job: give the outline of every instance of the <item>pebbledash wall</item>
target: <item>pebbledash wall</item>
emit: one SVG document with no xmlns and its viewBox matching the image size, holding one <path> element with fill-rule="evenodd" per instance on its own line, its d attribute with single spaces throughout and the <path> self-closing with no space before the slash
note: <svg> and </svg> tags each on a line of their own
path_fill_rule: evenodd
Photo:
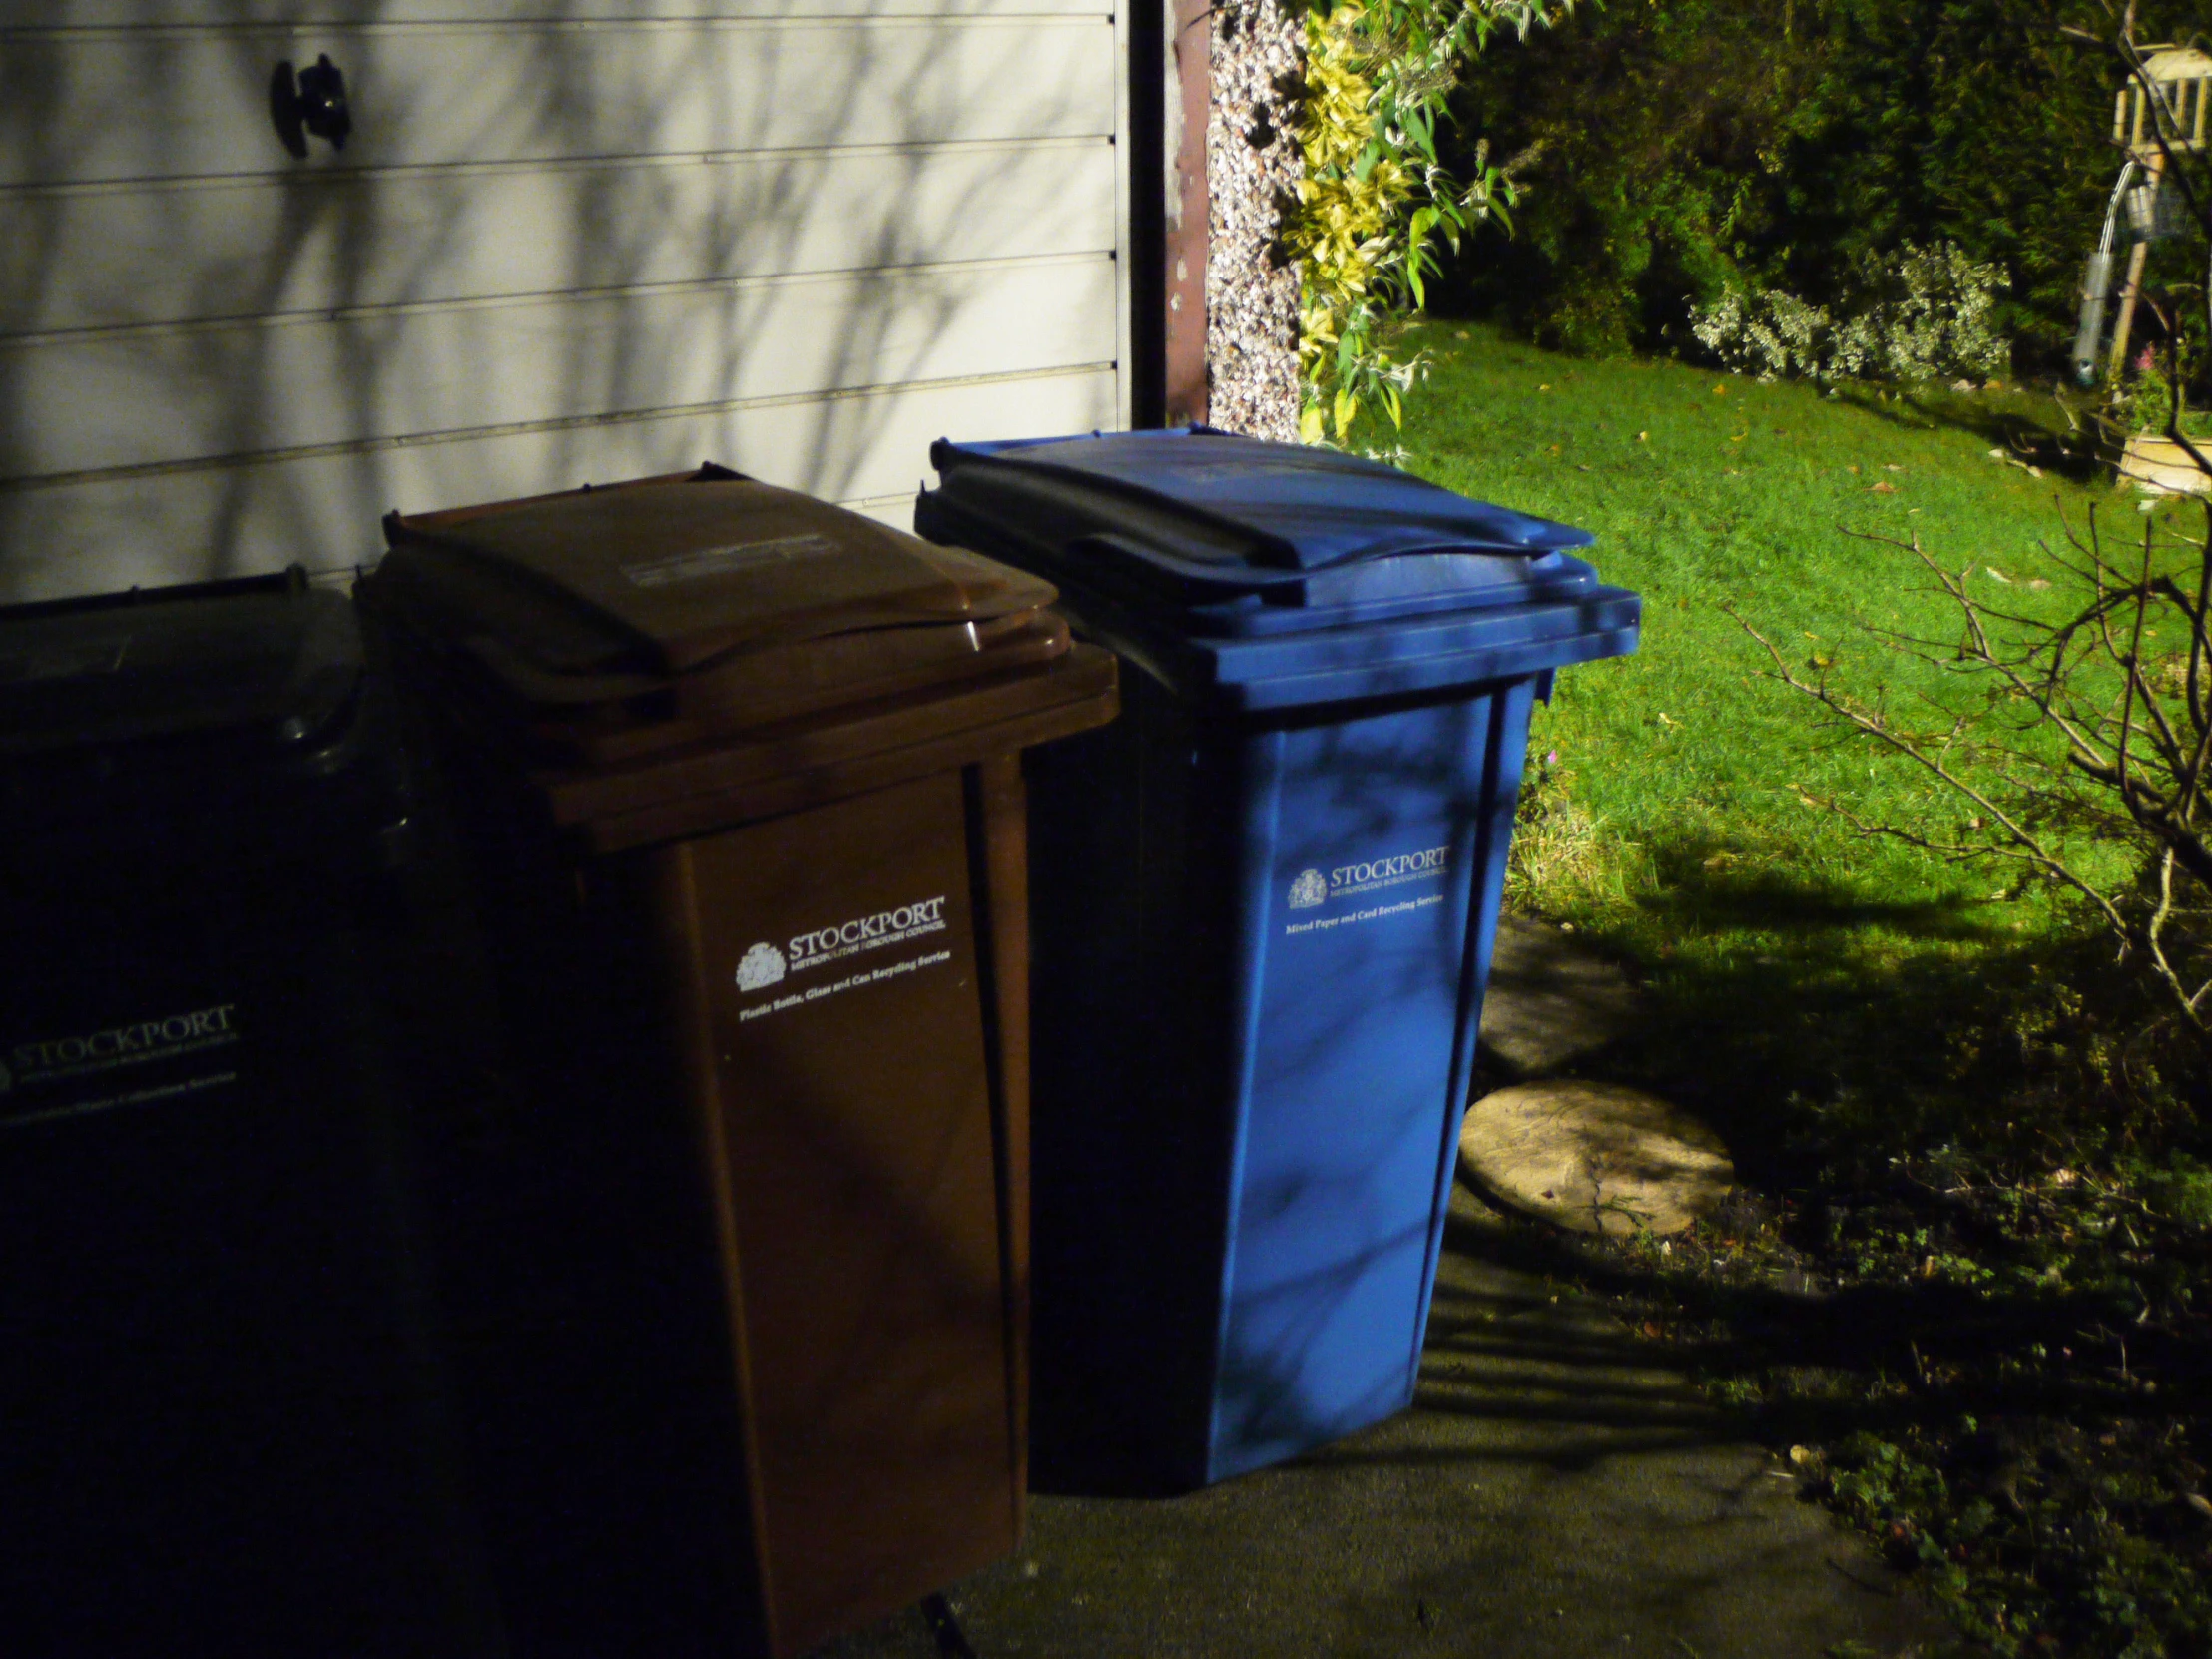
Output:
<svg viewBox="0 0 2212 1659">
<path fill-rule="evenodd" d="M 1296 137 L 1304 13 L 1277 0 L 1237 0 L 1214 11 L 1209 56 L 1211 103 L 1207 134 L 1210 245 L 1205 278 L 1209 417 L 1215 426 L 1291 442 L 1298 436 L 1299 391 L 1297 371 L 1299 273 L 1281 250 L 1282 215 L 1294 198 L 1303 167 Z"/>
</svg>

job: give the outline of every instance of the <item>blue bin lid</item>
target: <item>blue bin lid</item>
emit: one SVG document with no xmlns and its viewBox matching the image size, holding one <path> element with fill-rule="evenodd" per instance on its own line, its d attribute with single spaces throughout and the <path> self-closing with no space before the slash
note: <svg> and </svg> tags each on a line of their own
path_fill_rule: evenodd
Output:
<svg viewBox="0 0 2212 1659">
<path fill-rule="evenodd" d="M 1269 441 L 1194 427 L 1032 440 L 933 445 L 931 457 L 943 480 L 916 518 L 974 534 L 979 520 L 994 552 L 1010 541 L 1065 580 L 1115 591 L 1148 609 L 1172 608 L 1190 632 L 1236 634 L 1286 632 L 1429 612 L 1518 603 L 1593 587 L 1596 573 L 1565 553 L 1594 541 L 1587 531 L 1459 495 L 1384 464 L 1332 450 Z"/>
<path fill-rule="evenodd" d="M 1326 450 L 1191 428 L 932 446 L 941 485 L 918 498 L 914 528 L 928 538 L 972 548 L 1052 579 L 1078 622 L 1150 674 L 1218 706 L 1253 711 L 1439 690 L 1530 675 L 1635 649 L 1640 607 L 1635 595 L 1601 585 L 1595 569 L 1566 550 L 1590 545 L 1588 532 L 1457 495 L 1386 465 Z"/>
</svg>

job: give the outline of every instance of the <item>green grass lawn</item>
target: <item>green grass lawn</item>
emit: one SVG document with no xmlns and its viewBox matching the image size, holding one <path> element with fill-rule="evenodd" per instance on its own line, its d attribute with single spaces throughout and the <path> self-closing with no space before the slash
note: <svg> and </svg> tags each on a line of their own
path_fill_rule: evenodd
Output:
<svg viewBox="0 0 2212 1659">
<path fill-rule="evenodd" d="M 1947 835 L 1973 811 L 1913 766 L 1821 722 L 1813 704 L 1765 675 L 1772 664 L 1730 610 L 1782 649 L 1794 668 L 1905 712 L 1977 694 L 1939 666 L 1893 648 L 1870 629 L 1956 640 L 1958 614 L 1911 554 L 1846 533 L 1914 537 L 1989 602 L 2055 618 L 2076 596 L 2045 544 L 2064 550 L 2062 518 L 2139 541 L 2146 515 L 2113 484 L 1993 460 L 2006 431 L 2037 433 L 2066 419 L 2049 393 L 1922 391 L 1893 401 L 1859 387 L 1839 397 L 1655 360 L 1586 361 L 1547 354 L 1481 325 L 1445 323 L 1412 331 L 1437 357 L 1431 379 L 1412 399 L 1402 440 L 1409 467 L 1456 490 L 1591 529 L 1599 571 L 1645 598 L 1642 644 L 1635 656 L 1567 671 L 1531 737 L 1532 795 L 1555 812 L 1526 823 L 1521 903 L 1604 936 L 1639 962 L 1674 1007 L 1696 1077 L 1655 1077 L 1728 1093 L 1723 1111 L 1755 1158 L 1806 1137 L 1869 1089 L 1883 1094 L 1873 1124 L 1850 1125 L 1859 1142 L 1909 1135 L 1953 1079 L 1963 1004 L 2009 998 L 2079 931 L 2063 897 L 1981 865 L 1944 865 L 1910 847 L 1864 837 L 1806 797 L 1843 800 L 1864 818 Z M 2108 878 L 2125 874 L 2112 853 L 2082 852 Z M 1719 1062 L 1711 1042 L 1717 1025 L 1732 1034 Z"/>
<path fill-rule="evenodd" d="M 1808 385 L 1762 383 L 1661 361 L 1580 362 L 1543 353 L 1475 325 L 1429 325 L 1419 335 L 1439 359 L 1430 382 L 1414 399 L 1403 440 L 1412 468 L 1457 490 L 1591 529 L 1601 574 L 1644 595 L 1644 644 L 1635 657 L 1570 673 L 1535 735 L 1538 754 L 1557 748 L 1583 803 L 1665 868 L 1727 852 L 1749 865 L 1786 861 L 1796 881 L 1889 898 L 1963 900 L 1987 894 L 1986 878 L 1940 878 L 1910 852 L 1870 846 L 1800 804 L 1798 788 L 1853 798 L 1875 816 L 1923 824 L 1952 811 L 1918 775 L 1815 735 L 1800 700 L 1756 676 L 1768 661 L 1723 609 L 1732 606 L 1808 672 L 1825 671 L 1863 694 L 1885 685 L 1900 706 L 1923 694 L 1956 697 L 1942 675 L 1868 638 L 1870 626 L 1955 639 L 1958 618 L 1909 553 L 1852 539 L 1845 531 L 1921 539 L 1950 569 L 1973 565 L 1972 587 L 1988 600 L 2056 616 L 2069 596 L 2041 543 L 2061 540 L 2060 512 L 2081 525 L 2093 504 L 2108 528 L 2139 537 L 2137 502 L 2108 484 L 2029 473 L 1989 457 L 1999 425 L 2039 426 L 2059 415 L 2050 396 L 1927 394 L 1914 404 L 1824 397 Z"/>
<path fill-rule="evenodd" d="M 1794 668 L 1905 712 L 1977 694 L 1954 672 L 1885 644 L 1870 629 L 1955 641 L 1959 616 L 1911 554 L 1847 534 L 1915 537 L 1988 603 L 2052 618 L 2079 595 L 2049 551 L 2094 510 L 2109 534 L 2141 547 L 2139 497 L 2080 467 L 2033 476 L 1989 451 L 2065 431 L 2068 417 L 2048 392 L 1823 393 L 1656 361 L 1564 359 L 1477 324 L 1433 323 L 1409 331 L 1437 360 L 1407 408 L 1403 464 L 1461 492 L 1591 529 L 1601 575 L 1644 596 L 1643 644 L 1635 657 L 1568 670 L 1534 728 L 1513 898 L 1598 938 L 1638 972 L 1657 1013 L 1649 1033 L 1594 1056 L 1582 1069 L 1685 1101 L 1725 1134 L 1744 1184 L 1743 1203 L 1684 1240 L 1586 1247 L 1526 1228 L 1527 1260 L 1603 1294 L 1758 1419 L 1819 1490 L 1921 1571 L 1985 1651 L 2144 1655 L 2212 1652 L 2212 1512 L 2196 1506 L 2212 1375 L 2212 1182 L 2203 1167 L 2202 1077 L 2137 1039 L 2149 1008 L 2064 894 L 1860 834 L 1805 796 L 1844 801 L 1865 819 L 1947 832 L 1972 812 L 1915 769 L 1825 725 L 1816 706 L 1762 673 L 1773 665 L 1729 610 L 1774 642 Z M 2117 850 L 2081 849 L 2109 879 L 2127 874 Z"/>
</svg>

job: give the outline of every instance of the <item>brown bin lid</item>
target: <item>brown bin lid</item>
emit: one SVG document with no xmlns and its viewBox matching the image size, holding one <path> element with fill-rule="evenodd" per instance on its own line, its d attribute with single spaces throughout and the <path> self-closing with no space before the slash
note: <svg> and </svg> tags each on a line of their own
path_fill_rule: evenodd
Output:
<svg viewBox="0 0 2212 1659">
<path fill-rule="evenodd" d="M 385 521 L 391 552 L 373 582 L 417 623 L 463 647 L 511 699 L 535 711 L 542 732 L 603 761 L 687 740 L 1053 659 L 1070 646 L 1064 623 L 1044 610 L 1056 591 L 1041 580 L 961 550 L 938 546 L 795 492 L 708 467 L 697 473 Z"/>
</svg>

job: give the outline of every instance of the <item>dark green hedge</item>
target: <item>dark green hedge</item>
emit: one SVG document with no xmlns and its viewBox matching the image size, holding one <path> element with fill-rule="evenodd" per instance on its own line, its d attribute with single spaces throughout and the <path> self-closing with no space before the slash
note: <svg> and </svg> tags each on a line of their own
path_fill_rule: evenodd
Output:
<svg viewBox="0 0 2212 1659">
<path fill-rule="evenodd" d="M 1951 240 L 2007 273 L 2011 296 L 2002 321 L 2021 373 L 2055 370 L 2070 343 L 2080 264 L 2094 243 L 2119 159 L 2107 144 L 2118 71 L 2108 55 L 2060 36 L 2059 26 L 2109 27 L 2096 0 L 1616 0 L 1600 9 L 1586 4 L 1559 29 L 1485 54 L 1453 96 L 1458 145 L 1487 134 L 1494 153 L 1511 157 L 1540 142 L 1511 240 L 1489 232 L 1470 243 L 1444 287 L 1443 307 L 1505 313 L 1544 342 L 1593 353 L 1684 344 L 1687 305 L 1712 296 L 1730 276 L 1834 305 L 1854 271 L 1908 241 Z M 2191 29 L 2194 6 L 2145 4 L 2138 39 L 2170 39 Z"/>
</svg>

